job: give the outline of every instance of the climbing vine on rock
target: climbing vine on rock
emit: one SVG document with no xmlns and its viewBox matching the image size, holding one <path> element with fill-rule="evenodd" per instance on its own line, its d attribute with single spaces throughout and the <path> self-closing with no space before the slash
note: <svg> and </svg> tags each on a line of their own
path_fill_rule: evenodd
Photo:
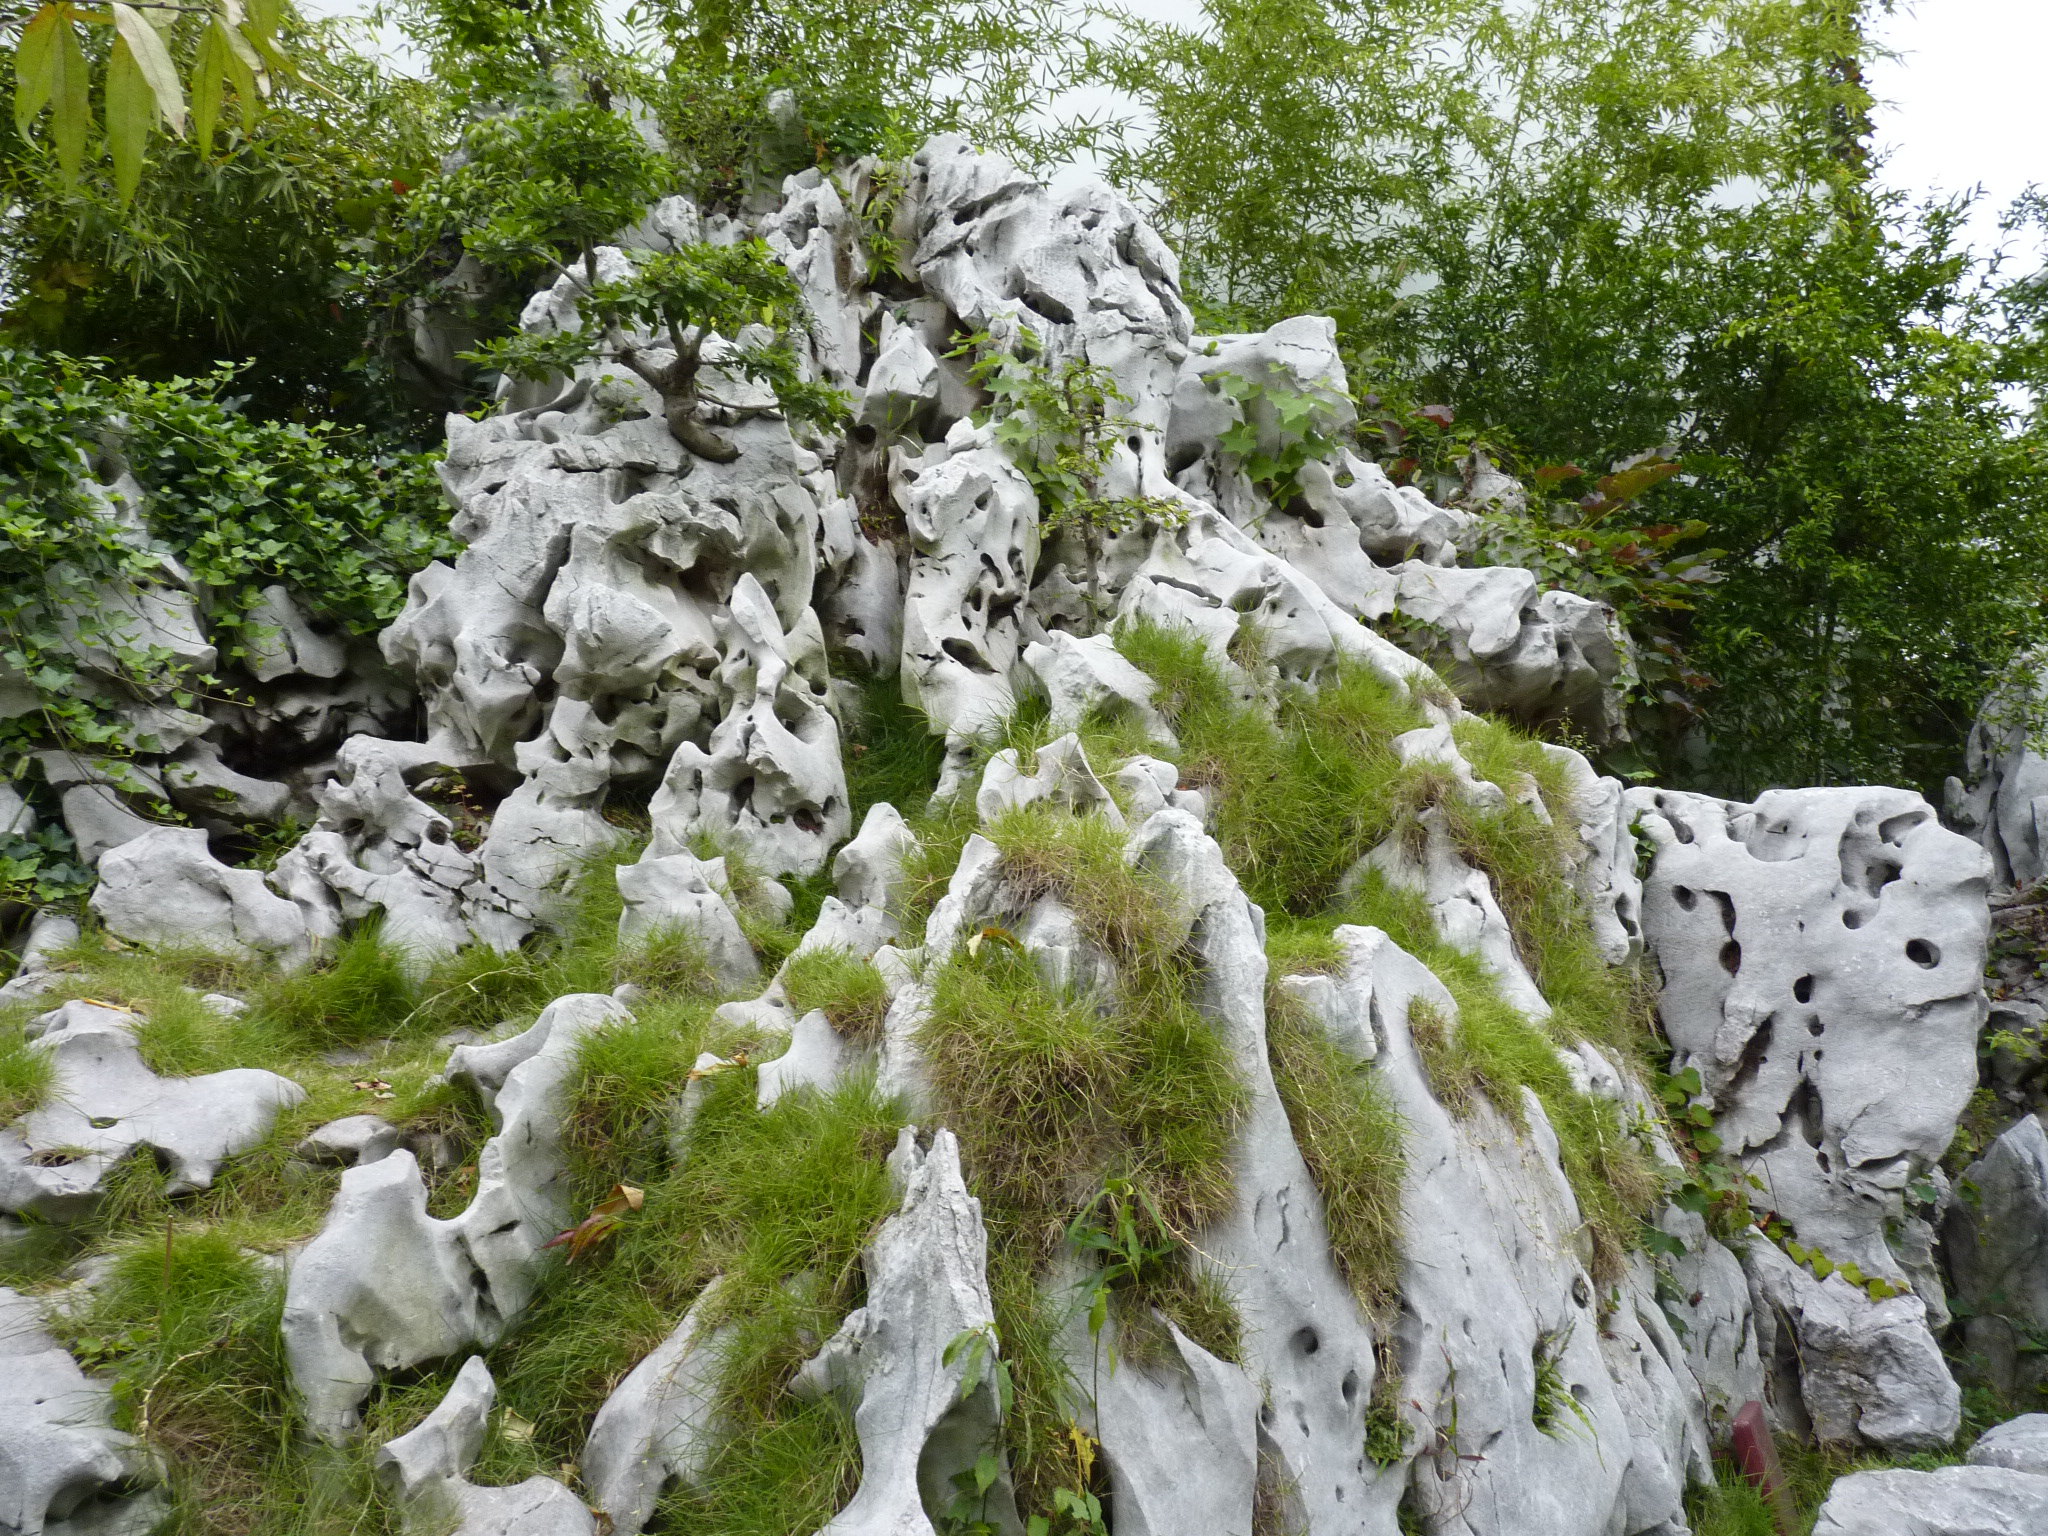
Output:
<svg viewBox="0 0 2048 1536">
<path fill-rule="evenodd" d="M 27 749 L 60 745 L 114 758 L 148 747 L 115 706 L 156 697 L 188 710 L 221 682 L 219 673 L 194 673 L 166 646 L 147 639 L 132 611 L 111 594 L 152 589 L 197 597 L 223 662 L 242 656 L 264 587 L 284 585 L 312 618 L 352 633 L 373 632 L 402 607 L 409 573 L 451 549 L 432 457 L 320 427 L 248 418 L 228 393 L 234 370 L 162 384 L 111 378 L 92 362 L 0 347 L 0 577 L 0 770 L 19 777 Z"/>
</svg>

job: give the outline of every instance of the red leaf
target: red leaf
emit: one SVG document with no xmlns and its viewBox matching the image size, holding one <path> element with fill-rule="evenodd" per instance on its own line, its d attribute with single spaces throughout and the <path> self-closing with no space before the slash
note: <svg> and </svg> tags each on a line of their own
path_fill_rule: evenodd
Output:
<svg viewBox="0 0 2048 1536">
<path fill-rule="evenodd" d="M 1391 467 L 1391 478 L 1398 483 L 1406 483 L 1419 467 L 1419 460 L 1405 457 L 1396 461 Z"/>
<path fill-rule="evenodd" d="M 1415 414 L 1442 429 L 1447 429 L 1455 422 L 1455 410 L 1451 407 L 1442 403 L 1422 406 Z"/>
<path fill-rule="evenodd" d="M 1566 480 L 1582 477 L 1586 472 L 1574 463 L 1566 463 L 1541 466 L 1535 470 L 1534 477 L 1538 483 L 1546 486 L 1560 483 Z"/>
</svg>

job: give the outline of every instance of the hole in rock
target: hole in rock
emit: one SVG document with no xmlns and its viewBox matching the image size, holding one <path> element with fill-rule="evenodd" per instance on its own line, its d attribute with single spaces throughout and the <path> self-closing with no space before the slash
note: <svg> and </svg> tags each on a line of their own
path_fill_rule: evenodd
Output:
<svg viewBox="0 0 2048 1536">
<path fill-rule="evenodd" d="M 1937 967 L 1940 963 L 1941 956 L 1938 947 L 1926 940 L 1916 938 L 1906 943 L 1905 950 L 1907 958 L 1920 967 L 1930 969 Z"/>
<path fill-rule="evenodd" d="M 876 439 L 878 435 L 877 429 L 870 424 L 861 424 L 856 427 L 853 434 L 857 442 L 864 446 L 871 445 Z"/>
<path fill-rule="evenodd" d="M 1698 901 L 1697 893 L 1688 887 L 1678 886 L 1673 888 L 1673 896 L 1676 903 L 1682 910 L 1690 912 L 1696 909 Z"/>
<path fill-rule="evenodd" d="M 1319 1333 L 1312 1327 L 1303 1327 L 1295 1332 L 1290 1342 L 1295 1352 L 1303 1356 L 1311 1356 L 1317 1353 L 1320 1347 Z"/>
<path fill-rule="evenodd" d="M 1880 823 L 1877 829 L 1879 840 L 1895 846 L 1902 844 L 1905 833 L 1917 827 L 1927 820 L 1930 813 L 1924 810 L 1915 810 L 1888 818 Z"/>
<path fill-rule="evenodd" d="M 1355 1406 L 1360 1392 L 1360 1377 L 1354 1369 L 1346 1373 L 1340 1388 L 1343 1399 L 1347 1406 Z"/>
<path fill-rule="evenodd" d="M 1745 1043 L 1729 1085 L 1728 1097 L 1732 1099 L 1747 1083 L 1754 1079 L 1767 1062 L 1774 1035 L 1775 1014 L 1766 1018 Z"/>
<path fill-rule="evenodd" d="M 1798 978 L 1793 985 L 1793 993 L 1795 1000 L 1802 1004 L 1809 1003 L 1812 999 L 1814 987 L 1814 981 L 1812 975 L 1806 975 Z"/>
<path fill-rule="evenodd" d="M 1741 963 L 1741 946 L 1731 938 L 1721 947 L 1718 958 L 1723 969 L 1731 976 L 1738 975 Z"/>
<path fill-rule="evenodd" d="M 46 1168 L 64 1167 L 80 1161 L 84 1154 L 76 1153 L 60 1148 L 38 1150 L 30 1154 L 28 1161 L 31 1166 Z"/>
<path fill-rule="evenodd" d="M 1818 1148 L 1821 1142 L 1823 1127 L 1822 1111 L 1817 1091 L 1810 1081 L 1802 1081 L 1789 1102 L 1786 1114 L 1786 1121 L 1796 1127 L 1803 1140 L 1811 1147 Z"/>
<path fill-rule="evenodd" d="M 1724 930 L 1732 935 L 1736 928 L 1736 913 L 1732 897 L 1727 893 L 1719 891 L 1710 891 L 1706 893 L 1715 901 Z"/>
<path fill-rule="evenodd" d="M 1806 1027 L 1810 1035 L 1818 1037 L 1824 1032 L 1824 1024 L 1817 1015 L 1808 1019 Z"/>
<path fill-rule="evenodd" d="M 1866 919 L 1866 914 L 1854 909 L 1845 909 L 1840 917 L 1844 927 L 1852 930 L 1861 929 Z"/>
<path fill-rule="evenodd" d="M 89 1118 L 88 1123 L 93 1129 L 111 1129 L 119 1123 L 119 1118 L 112 1116 L 95 1116 Z"/>
<path fill-rule="evenodd" d="M 945 640 L 940 648 L 949 658 L 973 671 L 985 674 L 993 673 L 994 669 L 968 640 L 956 637 Z"/>
<path fill-rule="evenodd" d="M 790 817 L 796 826 L 808 835 L 816 835 L 823 831 L 825 823 L 822 817 L 815 811 L 808 807 L 799 807 Z"/>
</svg>

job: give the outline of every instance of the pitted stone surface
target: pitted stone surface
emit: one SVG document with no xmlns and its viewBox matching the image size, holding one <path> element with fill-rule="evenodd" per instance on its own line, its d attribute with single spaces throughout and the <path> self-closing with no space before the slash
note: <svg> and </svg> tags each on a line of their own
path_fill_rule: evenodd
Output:
<svg viewBox="0 0 2048 1536">
<path fill-rule="evenodd" d="M 448 1072 L 477 1086 L 498 1128 L 479 1154 L 475 1196 L 461 1214 L 445 1221 L 428 1214 L 426 1187 L 413 1154 L 404 1150 L 348 1169 L 322 1230 L 294 1258 L 287 1280 L 282 1327 L 286 1359 L 310 1429 L 333 1444 L 357 1432 L 360 1406 L 380 1372 L 407 1368 L 471 1347 L 492 1345 L 532 1299 L 541 1246 L 571 1222 L 560 1134 L 580 1039 L 629 1013 L 609 995 L 579 994 L 556 1000 L 527 1032 L 491 1046 L 456 1048 Z"/>
<path fill-rule="evenodd" d="M 1674 1069 L 1697 1068 L 1724 1148 L 1767 1183 L 1773 1205 L 1808 1247 L 1902 1285 L 1918 1279 L 1886 1237 L 1905 1228 L 1910 1195 L 1945 1150 L 1976 1081 L 1975 1041 L 1984 1018 L 1987 859 L 1979 848 L 1941 827 L 1918 795 L 1884 788 L 1770 791 L 1751 806 L 1662 791 L 1630 791 L 1626 803 L 1658 850 L 1644 889 L 1644 934 L 1665 978 L 1660 1011 L 1675 1052 Z M 1803 1348 L 1841 1368 L 1863 1343 L 1876 1352 L 1860 1371 L 1889 1408 L 1863 1417 L 1858 1433 L 1874 1443 L 1920 1446 L 1953 1433 L 1954 1387 L 1913 1301 L 1871 1321 L 1799 1300 L 1790 1311 L 1828 1329 L 1826 1347 L 1800 1333 Z M 1773 1266 L 1751 1280 L 1804 1294 L 1810 1287 Z"/>
<path fill-rule="evenodd" d="M 0 1287 L 0 1530 L 15 1536 L 149 1536 L 168 1512 L 155 1459 L 131 1437 L 113 1428 L 113 1399 L 108 1385 L 88 1377 L 45 1328 L 39 1304 L 25 1295 Z"/>
<path fill-rule="evenodd" d="M 148 1149 L 167 1172 L 166 1192 L 174 1195 L 208 1187 L 222 1160 L 263 1143 L 281 1112 L 304 1101 L 305 1090 L 287 1078 L 260 1069 L 240 1068 L 188 1078 L 160 1078 L 147 1067 L 134 1036 L 134 1015 L 122 1010 L 75 1000 L 30 1022 L 31 1048 L 49 1057 L 54 1079 L 40 1106 L 0 1132 L 0 1211 L 27 1212 L 49 1221 L 76 1221 L 92 1212 L 107 1172 L 138 1149 Z"/>
</svg>

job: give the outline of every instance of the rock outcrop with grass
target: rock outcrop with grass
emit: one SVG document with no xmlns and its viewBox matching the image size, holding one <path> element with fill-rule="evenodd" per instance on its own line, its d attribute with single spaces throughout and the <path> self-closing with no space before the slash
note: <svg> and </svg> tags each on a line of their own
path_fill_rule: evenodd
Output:
<svg viewBox="0 0 2048 1536">
<path fill-rule="evenodd" d="M 652 1531 L 691 1536 L 1667 1536 L 1767 1529 L 1765 1498 L 1721 1463 L 1759 1403 L 1803 1473 L 1918 1453 L 1926 1464 L 1843 1480 L 1819 1527 L 1948 1529 L 1979 1505 L 2023 1531 L 2038 1467 L 1929 1470 L 1964 1429 L 2034 1392 L 2048 1276 L 2021 1228 L 2048 1207 L 2040 1126 L 1991 1124 L 1979 1079 L 1992 880 L 2027 879 L 2024 742 L 2008 742 L 1967 837 L 1898 788 L 1779 789 L 1746 806 L 1604 778 L 1583 752 L 1614 743 L 1628 663 L 1607 614 L 1518 570 L 1463 565 L 1479 512 L 1431 503 L 1343 446 L 1356 415 L 1328 320 L 1200 337 L 1163 241 L 1103 187 L 1053 194 L 999 159 L 940 138 L 905 163 L 804 172 L 728 238 L 761 237 L 803 284 L 802 366 L 848 395 L 845 432 L 796 428 L 762 404 L 698 406 L 730 459 L 686 447 L 638 373 L 594 362 L 450 423 L 444 476 L 462 552 L 417 574 L 375 677 L 418 703 L 379 712 L 234 793 L 281 829 L 267 847 L 111 817 L 86 776 L 61 801 L 101 876 L 84 931 L 38 916 L 0 1023 L 0 1270 L 43 1364 L 91 1414 L 0 1392 L 0 1531 Z M 526 308 L 530 332 L 575 329 L 583 288 L 566 276 Z M 341 689 L 343 651 L 284 624 L 295 666 Z M 1960 1124 L 1982 1158 L 1954 1181 L 1942 1169 Z M 668 204 L 638 234 L 697 227 L 696 210 Z M 215 726 L 198 717 L 175 758 L 198 763 Z"/>
</svg>

